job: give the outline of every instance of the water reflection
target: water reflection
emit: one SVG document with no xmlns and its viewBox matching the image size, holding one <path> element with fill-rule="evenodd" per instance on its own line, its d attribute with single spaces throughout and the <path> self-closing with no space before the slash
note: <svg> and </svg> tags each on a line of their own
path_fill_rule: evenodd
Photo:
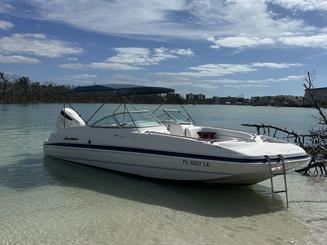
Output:
<svg viewBox="0 0 327 245">
<path fill-rule="evenodd" d="M 24 156 L 20 162 L 0 167 L 0 185 L 4 185 L 8 187 L 23 191 L 26 189 L 40 186 L 49 185 L 68 186 L 77 188 L 90 190 L 104 194 L 139 202 L 166 207 L 174 210 L 187 212 L 203 216 L 214 217 L 232 217 L 249 216 L 272 212 L 282 209 L 283 201 L 278 198 L 273 206 L 268 188 L 262 185 L 258 185 L 247 187 L 212 185 L 208 185 L 182 182 L 162 181 L 128 175 L 110 171 L 46 157 L 42 159 L 40 156 L 31 158 Z"/>
</svg>

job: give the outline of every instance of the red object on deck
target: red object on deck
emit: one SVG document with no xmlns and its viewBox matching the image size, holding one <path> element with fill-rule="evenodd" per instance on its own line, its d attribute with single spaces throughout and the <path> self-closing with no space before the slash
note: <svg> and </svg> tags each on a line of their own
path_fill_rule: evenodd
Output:
<svg viewBox="0 0 327 245">
<path fill-rule="evenodd" d="M 197 133 L 201 139 L 214 139 L 216 134 L 216 132 L 197 132 Z"/>
</svg>

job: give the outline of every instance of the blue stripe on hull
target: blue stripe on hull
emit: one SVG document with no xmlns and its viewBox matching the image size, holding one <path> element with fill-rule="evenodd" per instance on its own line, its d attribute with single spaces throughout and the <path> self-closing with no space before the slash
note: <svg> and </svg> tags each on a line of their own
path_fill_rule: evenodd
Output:
<svg viewBox="0 0 327 245">
<path fill-rule="evenodd" d="M 109 163 L 106 162 L 93 160 L 89 160 L 87 161 L 102 163 L 114 165 L 120 165 L 132 167 L 147 168 L 163 170 L 175 171 L 186 172 L 190 172 L 206 174 L 217 175 L 217 174 L 222 175 L 228 176 L 235 175 L 234 173 L 220 172 L 213 172 L 203 171 L 191 169 L 185 169 L 171 168 L 155 166 L 150 166 L 139 164 L 134 164 L 124 163 L 118 162 L 120 163 L 108 162 Z M 80 162 L 86 159 L 79 158 L 73 157 L 75 158 L 62 158 L 62 160 L 67 160 L 67 159 L 72 162 L 75 162 L 82 163 Z M 88 165 L 92 165 L 90 164 L 85 164 Z M 84 164 L 83 161 L 82 164 Z M 103 168 L 105 167 L 100 167 Z M 112 168 L 107 168 L 110 169 Z"/>
<path fill-rule="evenodd" d="M 156 155 L 169 156 L 185 158 L 198 159 L 210 160 L 217 161 L 235 162 L 246 163 L 261 163 L 266 162 L 264 158 L 260 159 L 240 158 L 219 157 L 217 156 L 203 155 L 188 153 L 175 152 L 155 150 L 136 148 L 125 147 L 117 146 L 99 145 L 87 144 L 62 143 L 47 143 L 44 145 L 55 146 L 69 147 L 80 148 L 92 149 L 105 150 L 118 151 L 125 152 L 140 153 Z M 306 155 L 301 155 L 303 156 L 289 157 L 285 157 L 284 160 L 299 160 L 303 159 L 304 160 L 310 156 Z M 271 158 L 271 161 L 279 161 L 279 158 Z"/>
</svg>

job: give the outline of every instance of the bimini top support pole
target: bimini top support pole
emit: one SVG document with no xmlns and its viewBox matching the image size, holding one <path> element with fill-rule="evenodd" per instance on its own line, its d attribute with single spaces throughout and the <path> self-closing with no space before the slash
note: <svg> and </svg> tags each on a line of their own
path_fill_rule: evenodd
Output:
<svg viewBox="0 0 327 245">
<path fill-rule="evenodd" d="M 65 102 L 66 104 L 65 100 L 66 98 L 64 93 L 63 98 L 64 96 L 63 101 L 64 101 L 63 106 L 64 110 L 64 114 L 65 116 Z M 64 116 L 64 129 L 65 127 L 65 120 L 66 122 L 65 118 L 67 117 Z"/>
<path fill-rule="evenodd" d="M 91 116 L 86 122 L 87 125 L 88 123 L 98 112 L 99 110 L 100 112 L 100 110 L 105 104 L 106 103 L 102 103 L 102 104 Z"/>
<path fill-rule="evenodd" d="M 125 112 L 125 109 L 133 123 L 134 127 L 139 131 L 139 129 L 138 129 L 132 116 L 129 111 L 127 106 L 126 103 L 126 101 L 128 105 L 129 104 L 128 100 L 123 96 L 119 93 L 118 94 L 121 99 L 122 103 L 124 106 L 124 110 Z M 135 107 L 131 105 L 132 107 L 136 109 Z"/>
<path fill-rule="evenodd" d="M 195 122 L 186 109 L 183 105 L 184 104 L 180 104 L 180 105 L 189 118 L 194 124 Z"/>
<path fill-rule="evenodd" d="M 152 111 L 153 115 L 157 110 L 159 110 L 164 103 L 168 101 L 164 98 L 166 97 L 162 97 L 164 101 L 162 101 L 164 102 L 160 104 L 156 109 Z"/>
</svg>

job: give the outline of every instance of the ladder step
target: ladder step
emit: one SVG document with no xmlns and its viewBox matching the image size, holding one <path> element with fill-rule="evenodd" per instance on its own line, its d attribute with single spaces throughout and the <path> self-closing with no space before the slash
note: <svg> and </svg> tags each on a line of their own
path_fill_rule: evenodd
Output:
<svg viewBox="0 0 327 245">
<path fill-rule="evenodd" d="M 282 193 L 286 193 L 286 190 L 283 190 L 279 191 L 274 191 L 275 194 Z"/>
<path fill-rule="evenodd" d="M 286 206 L 287 208 L 289 207 L 288 196 L 288 191 L 286 177 L 286 170 L 284 158 L 282 155 L 278 155 L 279 159 L 281 162 L 282 168 L 282 172 L 280 172 L 276 174 L 273 173 L 271 161 L 270 157 L 268 155 L 264 155 L 265 159 L 268 164 L 270 177 L 271 188 L 271 192 L 273 201 L 274 201 L 275 197 L 274 195 L 280 193 L 285 193 L 286 202 Z M 283 175 L 285 189 L 284 190 L 276 191 L 274 190 L 274 186 L 273 177 L 276 176 L 281 176 L 279 175 Z"/>
</svg>

